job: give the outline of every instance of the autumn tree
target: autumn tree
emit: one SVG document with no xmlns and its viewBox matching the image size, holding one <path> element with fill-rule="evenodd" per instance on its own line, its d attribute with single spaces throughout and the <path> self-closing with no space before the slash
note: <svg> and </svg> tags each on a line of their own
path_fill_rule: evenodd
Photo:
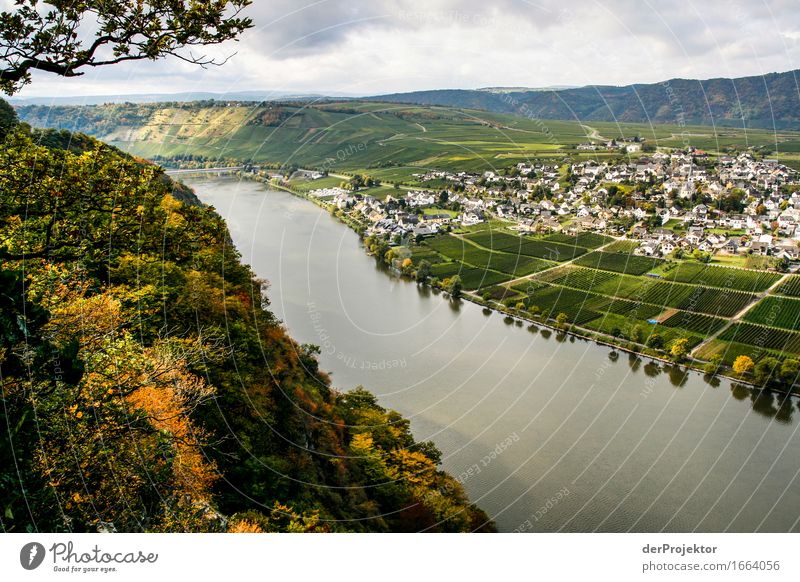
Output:
<svg viewBox="0 0 800 582">
<path fill-rule="evenodd" d="M 670 351 L 670 355 L 674 361 L 679 362 L 683 360 L 688 353 L 688 346 L 689 340 L 686 338 L 681 338 L 674 341 L 671 346 Z"/>
<path fill-rule="evenodd" d="M 457 299 L 461 297 L 463 285 L 461 279 L 459 275 L 455 275 L 445 280 L 444 289 L 453 299 Z"/>
<path fill-rule="evenodd" d="M 29 83 L 33 69 L 67 77 L 81 76 L 88 69 L 135 60 L 155 60 L 168 55 L 202 66 L 215 65 L 223 62 L 194 52 L 194 48 L 218 44 L 235 38 L 252 25 L 251 20 L 240 15 L 252 0 L 215 0 L 204 2 L 181 0 L 144 0 L 136 2 L 110 2 L 103 0 L 88 0 L 80 2 L 17 0 L 13 9 L 0 12 L 0 89 L 10 95 Z"/>
<path fill-rule="evenodd" d="M 739 355 L 734 361 L 733 366 L 733 371 L 741 377 L 743 377 L 754 369 L 754 362 L 749 356 L 743 355 Z"/>
</svg>

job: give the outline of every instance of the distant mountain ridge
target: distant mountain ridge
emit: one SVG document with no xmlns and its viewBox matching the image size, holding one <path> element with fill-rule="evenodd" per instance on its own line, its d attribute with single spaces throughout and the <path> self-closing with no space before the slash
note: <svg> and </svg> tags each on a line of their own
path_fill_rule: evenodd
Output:
<svg viewBox="0 0 800 582">
<path fill-rule="evenodd" d="M 72 105 L 96 105 L 130 103 L 147 103 L 188 102 L 214 100 L 221 101 L 274 101 L 297 100 L 312 100 L 332 98 L 341 99 L 352 98 L 347 94 L 333 93 L 329 94 L 301 92 L 258 90 L 248 91 L 216 92 L 204 92 L 200 91 L 173 93 L 129 94 L 107 95 L 93 95 L 61 97 L 57 96 L 31 97 L 26 98 L 16 97 L 7 100 L 13 105 L 20 107 L 28 105 L 65 106 Z"/>
<path fill-rule="evenodd" d="M 658 83 L 621 86 L 590 86 L 563 89 L 515 91 L 471 90 L 439 90 L 389 94 L 367 98 L 375 101 L 458 107 L 521 115 L 532 118 L 589 121 L 626 122 L 687 125 L 715 125 L 770 129 L 800 129 L 800 70 L 733 79 L 723 78 L 703 80 L 673 79 Z"/>
</svg>

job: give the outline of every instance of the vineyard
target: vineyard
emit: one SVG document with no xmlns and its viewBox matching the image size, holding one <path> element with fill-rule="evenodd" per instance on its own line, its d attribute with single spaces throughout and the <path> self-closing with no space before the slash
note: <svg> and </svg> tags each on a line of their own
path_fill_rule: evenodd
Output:
<svg viewBox="0 0 800 582">
<path fill-rule="evenodd" d="M 593 233 L 581 233 L 577 235 L 570 235 L 558 233 L 546 236 L 544 240 L 575 246 L 583 247 L 589 249 L 595 249 L 611 242 L 613 239 L 607 236 Z"/>
<path fill-rule="evenodd" d="M 415 264 L 424 258 L 433 264 L 432 275 L 442 279 L 459 274 L 466 291 L 477 290 L 479 295 L 513 308 L 520 302 L 544 321 L 554 320 L 562 312 L 569 323 L 607 334 L 630 338 L 637 327 L 637 341 L 645 342 L 653 334 L 661 335 L 666 345 L 684 337 L 692 348 L 722 330 L 721 335 L 700 348 L 698 355 L 703 358 L 719 352 L 729 365 L 735 355 L 800 354 L 800 275 L 790 277 L 770 295 L 760 301 L 744 317 L 744 321 L 725 329 L 727 322 L 780 280 L 779 273 L 705 264 L 694 261 L 671 261 L 630 254 L 637 241 L 613 241 L 608 237 L 591 233 L 575 235 L 556 234 L 541 238 L 516 235 L 496 228 L 469 232 L 461 238 L 454 236 L 437 236 L 411 248 Z M 507 280 L 529 276 L 531 277 L 508 288 Z M 593 250 L 605 245 L 604 251 Z"/>
<path fill-rule="evenodd" d="M 781 297 L 770 297 L 765 298 L 755 306 L 745 315 L 744 319 L 749 322 L 796 331 L 800 329 L 800 300 Z"/>
<path fill-rule="evenodd" d="M 431 276 L 443 279 L 448 278 L 458 274 L 462 280 L 463 288 L 467 290 L 472 290 L 487 286 L 495 285 L 510 280 L 511 276 L 504 274 L 477 268 L 467 266 L 457 262 L 436 264 L 431 267 Z"/>
<path fill-rule="evenodd" d="M 600 251 L 595 251 L 574 261 L 577 265 L 599 269 L 626 274 L 637 275 L 641 275 L 652 270 L 664 262 L 662 259 L 651 258 L 621 253 L 611 253 Z"/>
<path fill-rule="evenodd" d="M 793 297 L 800 297 L 800 275 L 792 275 L 775 290 L 774 292 Z"/>
<path fill-rule="evenodd" d="M 662 322 L 662 325 L 669 327 L 680 328 L 699 333 L 707 336 L 715 333 L 724 327 L 727 322 L 723 319 L 707 315 L 689 312 L 679 311 Z"/>
<path fill-rule="evenodd" d="M 507 234 L 502 232 L 492 231 L 486 231 L 465 235 L 465 238 L 485 248 L 512 254 L 517 254 L 535 257 L 561 262 L 569 260 L 587 253 L 588 249 L 582 247 L 564 244 L 543 239 L 535 239 Z M 443 237 L 437 237 L 433 241 Z"/>
<path fill-rule="evenodd" d="M 773 273 L 704 265 L 696 263 L 682 263 L 664 275 L 664 279 L 679 282 L 699 285 L 733 289 L 752 292 L 763 292 L 780 279 L 781 275 Z"/>
<path fill-rule="evenodd" d="M 800 333 L 782 330 L 746 323 L 737 323 L 723 332 L 717 339 L 744 344 L 754 347 L 796 354 L 800 354 Z"/>
<path fill-rule="evenodd" d="M 556 286 L 545 286 L 534 291 L 523 300 L 527 309 L 534 305 L 539 308 L 543 320 L 554 319 L 561 313 L 566 313 L 570 322 L 580 325 L 584 324 L 600 316 L 600 313 L 585 308 L 586 299 L 592 295 Z"/>
</svg>

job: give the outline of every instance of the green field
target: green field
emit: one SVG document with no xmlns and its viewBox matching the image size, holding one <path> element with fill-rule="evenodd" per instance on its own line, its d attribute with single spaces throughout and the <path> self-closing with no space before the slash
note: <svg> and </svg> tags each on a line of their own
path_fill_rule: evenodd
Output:
<svg viewBox="0 0 800 582">
<path fill-rule="evenodd" d="M 800 299 L 793 299 L 784 297 L 770 296 L 763 299 L 746 314 L 744 318 L 747 321 L 764 325 L 786 329 L 795 331 L 800 330 Z"/>
<path fill-rule="evenodd" d="M 663 263 L 662 259 L 644 257 L 623 253 L 612 253 L 600 251 L 595 251 L 579 259 L 576 264 L 588 267 L 621 273 L 636 275 L 641 275 L 650 271 Z"/>
<path fill-rule="evenodd" d="M 33 106 L 20 109 L 22 119 L 34 125 L 81 131 L 108 141 L 124 150 L 145 157 L 202 156 L 210 160 L 230 160 L 324 168 L 332 172 L 366 172 L 383 181 L 414 182 L 412 174 L 431 169 L 478 172 L 501 169 L 517 163 L 538 160 L 562 161 L 567 154 L 575 159 L 601 160 L 617 155 L 609 152 L 576 152 L 574 145 L 588 141 L 593 130 L 607 139 L 640 135 L 657 146 L 684 147 L 688 144 L 714 153 L 729 147 L 778 147 L 779 158 L 796 165 L 800 148 L 800 134 L 786 131 L 746 130 L 724 127 L 680 126 L 598 122 L 587 125 L 574 121 L 547 120 L 546 125 L 539 120 L 481 111 L 372 102 L 349 101 L 340 103 L 278 104 L 242 103 L 211 107 L 205 104 L 113 104 L 90 107 L 66 106 Z"/>
<path fill-rule="evenodd" d="M 663 277 L 664 279 L 677 282 L 692 283 L 698 285 L 720 287 L 752 292 L 761 292 L 767 289 L 781 278 L 779 274 L 773 273 L 704 265 L 699 263 L 684 262 L 667 272 Z"/>
</svg>

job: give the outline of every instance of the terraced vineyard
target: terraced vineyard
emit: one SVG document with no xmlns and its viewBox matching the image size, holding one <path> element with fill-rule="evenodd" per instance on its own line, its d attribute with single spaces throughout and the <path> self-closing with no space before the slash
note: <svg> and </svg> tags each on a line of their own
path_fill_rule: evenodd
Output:
<svg viewBox="0 0 800 582">
<path fill-rule="evenodd" d="M 600 251 L 595 251 L 576 260 L 575 263 L 582 266 L 622 273 L 636 275 L 641 275 L 650 271 L 661 265 L 664 261 L 660 259 L 644 257 L 623 253 L 612 253 Z"/>
<path fill-rule="evenodd" d="M 800 300 L 783 297 L 774 297 L 770 296 L 765 298 L 755 306 L 745 315 L 744 319 L 749 322 L 796 331 L 800 329 Z"/>
<path fill-rule="evenodd" d="M 441 236 L 429 240 L 426 244 L 440 255 L 467 265 L 485 270 L 507 273 L 518 277 L 537 272 L 550 267 L 555 264 L 544 260 L 533 257 L 489 250 L 484 248 L 480 248 L 454 237 L 448 236 Z"/>
<path fill-rule="evenodd" d="M 743 321 L 726 328 L 729 319 L 759 299 L 757 293 L 765 293 L 782 277 L 779 273 L 733 268 L 690 261 L 674 262 L 630 254 L 636 241 L 615 241 L 592 233 L 576 235 L 560 234 L 537 238 L 512 234 L 500 228 L 483 226 L 460 237 L 450 236 L 436 237 L 413 249 L 414 260 L 440 261 L 431 268 L 434 275 L 441 278 L 459 274 L 467 290 L 475 290 L 486 299 L 514 308 L 520 303 L 543 321 L 552 321 L 561 313 L 566 314 L 568 322 L 586 329 L 644 343 L 654 334 L 662 336 L 665 346 L 678 339 L 687 339 L 691 348 L 720 333 L 697 351 L 700 358 L 720 353 L 728 365 L 740 354 L 755 356 L 800 354 L 800 276 L 793 276 L 748 310 Z M 506 282 L 522 276 L 529 277 L 511 286 Z"/>
<path fill-rule="evenodd" d="M 479 245 L 489 249 L 502 251 L 507 253 L 525 255 L 560 262 L 567 261 L 587 253 L 588 249 L 583 247 L 564 244 L 544 239 L 535 239 L 528 237 L 511 235 L 503 232 L 486 231 L 465 235 L 465 238 Z"/>
<path fill-rule="evenodd" d="M 663 278 L 667 280 L 699 285 L 733 289 L 752 292 L 763 292 L 782 278 L 780 274 L 774 273 L 705 265 L 685 262 L 680 264 L 665 274 Z"/>
<path fill-rule="evenodd" d="M 800 297 L 800 275 L 792 275 L 777 288 L 774 292 L 793 297 Z"/>
<path fill-rule="evenodd" d="M 757 349 L 761 348 L 783 352 L 789 352 L 800 355 L 800 333 L 776 329 L 768 327 L 746 323 L 736 323 L 722 333 L 718 338 L 720 340 L 744 344 Z"/>
<path fill-rule="evenodd" d="M 547 240 L 572 246 L 577 246 L 589 249 L 595 249 L 609 243 L 614 240 L 610 237 L 594 233 L 581 233 L 577 235 L 571 235 L 559 233 L 547 236 L 544 240 Z"/>
</svg>

